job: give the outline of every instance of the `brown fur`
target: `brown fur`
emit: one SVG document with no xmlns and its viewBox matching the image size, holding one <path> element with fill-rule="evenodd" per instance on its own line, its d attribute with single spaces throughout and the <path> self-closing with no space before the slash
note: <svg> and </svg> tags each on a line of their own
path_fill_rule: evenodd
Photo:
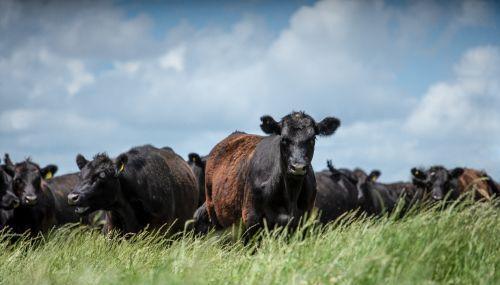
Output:
<svg viewBox="0 0 500 285">
<path fill-rule="evenodd" d="M 252 135 L 241 133 L 234 133 L 216 145 L 209 155 L 206 166 L 206 204 L 209 215 L 212 221 L 216 221 L 221 227 L 227 227 L 237 222 L 243 217 L 245 222 L 246 214 L 251 206 L 252 197 L 245 179 L 247 175 L 248 165 L 252 157 L 258 143 L 262 140 L 263 136 Z"/>
<path fill-rule="evenodd" d="M 470 191 L 475 191 L 474 196 L 475 200 L 483 200 L 481 199 L 491 200 L 494 193 L 491 190 L 486 180 L 485 173 L 477 170 L 465 168 L 464 173 L 460 176 L 459 181 L 459 188 L 460 194 L 464 194 Z"/>
</svg>

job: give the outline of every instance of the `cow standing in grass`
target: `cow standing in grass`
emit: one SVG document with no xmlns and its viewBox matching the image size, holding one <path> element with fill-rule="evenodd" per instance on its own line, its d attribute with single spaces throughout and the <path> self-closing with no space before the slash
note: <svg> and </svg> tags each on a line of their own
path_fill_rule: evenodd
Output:
<svg viewBox="0 0 500 285">
<path fill-rule="evenodd" d="M 327 162 L 328 169 L 315 174 L 317 185 L 317 194 L 315 200 L 315 206 L 318 210 L 320 215 L 320 222 L 324 224 L 335 220 L 347 212 L 356 210 L 359 206 L 360 192 L 357 187 L 358 177 L 351 171 L 347 169 L 336 169 L 330 161 Z"/>
<path fill-rule="evenodd" d="M 191 218 L 196 208 L 198 200 L 198 193 L 196 180 L 187 163 L 171 149 L 160 149 L 148 145 L 133 148 L 127 152 L 121 154 L 114 160 L 103 154 L 96 155 L 92 161 L 88 161 L 81 155 L 76 156 L 76 162 L 80 170 L 81 180 L 75 188 L 68 196 L 68 202 L 76 207 L 76 212 L 80 214 L 86 214 L 99 210 L 106 210 L 106 224 L 105 231 L 116 230 L 124 234 L 129 233 L 136 233 L 147 227 L 151 229 L 166 229 L 171 228 L 172 232 L 182 230 L 186 221 Z"/>
<path fill-rule="evenodd" d="M 302 112 L 293 112 L 277 122 L 270 116 L 262 116 L 261 129 L 270 136 L 261 136 L 237 132 L 233 133 L 215 146 L 210 153 L 206 163 L 205 180 L 206 201 L 197 211 L 195 218 L 195 228 L 199 231 L 206 231 L 209 227 L 207 223 L 218 228 L 226 228 L 242 220 L 244 227 L 249 230 L 248 234 L 261 227 L 265 224 L 270 227 L 289 225 L 294 228 L 302 216 L 312 210 L 316 193 L 316 182 L 311 164 L 317 135 L 326 136 L 333 134 L 340 124 L 339 120 L 329 116 L 317 124 L 309 115 Z"/>
<path fill-rule="evenodd" d="M 450 201 L 458 199 L 462 195 L 468 193 L 472 193 L 473 197 L 476 201 L 490 200 L 500 195 L 499 188 L 493 179 L 484 172 L 472 169 L 459 167 L 449 170 L 442 166 L 433 166 L 427 170 L 414 168 L 412 169 L 412 173 L 415 185 L 422 187 L 431 197 L 435 201 L 441 201 L 445 199 Z"/>
</svg>

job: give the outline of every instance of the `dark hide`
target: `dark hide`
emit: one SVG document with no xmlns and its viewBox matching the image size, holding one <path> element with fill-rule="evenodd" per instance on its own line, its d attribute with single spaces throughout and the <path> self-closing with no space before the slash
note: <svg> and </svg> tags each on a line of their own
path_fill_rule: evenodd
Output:
<svg viewBox="0 0 500 285">
<path fill-rule="evenodd" d="M 403 207 L 401 210 L 401 215 L 405 213 L 412 206 L 422 200 L 423 195 L 422 192 L 423 190 L 412 183 L 408 182 L 382 183 L 376 182 L 376 177 L 380 176 L 380 172 L 373 171 L 361 185 L 361 189 L 363 197 L 360 202 L 363 211 L 370 215 L 380 215 L 384 213 L 392 213 L 395 209 L 398 203 L 404 203 Z"/>
<path fill-rule="evenodd" d="M 350 211 L 356 210 L 358 207 L 358 190 L 356 184 L 356 180 L 350 177 L 350 173 L 346 174 L 341 171 L 334 168 L 329 163 L 330 169 L 316 173 L 317 193 L 315 201 L 315 206 L 319 211 L 321 223 L 325 224 L 331 221 L 334 221 L 342 215 Z"/>
<path fill-rule="evenodd" d="M 201 157 L 196 153 L 190 153 L 188 156 L 188 164 L 193 172 L 193 173 L 197 180 L 198 184 L 198 189 L 199 193 L 198 200 L 198 206 L 196 207 L 199 207 L 204 203 L 205 199 L 205 172 L 206 162 L 207 156 Z"/>
<path fill-rule="evenodd" d="M 159 149 L 149 145 L 135 147 L 112 160 L 105 154 L 97 154 L 92 161 L 88 161 L 81 155 L 77 155 L 77 164 L 81 170 L 80 174 L 81 180 L 75 189 L 68 196 L 68 202 L 76 207 L 76 211 L 83 215 L 98 210 L 106 210 L 106 231 L 117 230 L 122 233 L 136 233 L 145 228 L 156 229 L 162 228 L 166 231 L 170 226 L 173 232 L 182 230 L 186 221 L 190 219 L 195 211 L 198 197 L 196 180 L 187 163 L 173 151 L 165 148 Z"/>
</svg>

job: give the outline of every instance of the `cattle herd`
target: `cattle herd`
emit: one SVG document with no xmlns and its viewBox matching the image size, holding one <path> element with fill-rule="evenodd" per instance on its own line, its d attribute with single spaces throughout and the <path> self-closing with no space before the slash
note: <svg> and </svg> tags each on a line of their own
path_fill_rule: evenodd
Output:
<svg viewBox="0 0 500 285">
<path fill-rule="evenodd" d="M 75 159 L 80 172 L 54 177 L 58 166 L 52 165 L 41 167 L 29 159 L 14 164 L 7 153 L 0 167 L 0 228 L 19 234 L 27 233 L 32 236 L 45 233 L 55 227 L 70 223 L 82 223 L 94 226 L 101 225 L 103 232 L 116 231 L 122 234 L 136 233 L 145 229 L 167 229 L 175 233 L 189 227 L 200 235 L 212 229 L 224 229 L 241 222 L 248 236 L 265 226 L 272 228 L 281 226 L 296 227 L 303 216 L 317 209 L 320 222 L 324 224 L 335 220 L 351 211 L 375 216 L 394 211 L 397 205 L 403 205 L 401 213 L 418 202 L 453 201 L 467 193 L 477 201 L 487 201 L 499 196 L 499 186 L 486 172 L 467 168 L 447 169 L 441 166 L 410 169 L 412 181 L 387 184 L 376 182 L 381 173 L 377 170 L 367 173 L 360 169 L 336 168 L 329 160 L 326 170 L 315 173 L 311 165 L 317 136 L 331 136 L 341 124 L 335 117 L 328 117 L 319 122 L 303 112 L 293 112 L 277 122 L 270 116 L 262 116 L 260 127 L 267 136 L 234 132 L 220 142 L 205 157 L 191 152 L 186 161 L 169 147 L 157 148 L 150 145 L 135 147 L 113 158 L 101 152 L 90 159 L 78 154 Z"/>
</svg>

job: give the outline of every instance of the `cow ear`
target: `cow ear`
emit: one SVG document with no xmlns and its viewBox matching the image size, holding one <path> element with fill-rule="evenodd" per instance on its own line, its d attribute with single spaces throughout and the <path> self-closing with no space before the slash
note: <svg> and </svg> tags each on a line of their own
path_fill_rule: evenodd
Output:
<svg viewBox="0 0 500 285">
<path fill-rule="evenodd" d="M 51 164 L 41 169 L 40 170 L 41 174 L 43 178 L 43 179 L 48 180 L 52 179 L 55 173 L 57 172 L 58 168 L 56 165 Z"/>
<path fill-rule="evenodd" d="M 76 163 L 77 165 L 80 170 L 83 169 L 88 162 L 88 161 L 83 155 L 79 154 L 76 157 Z"/>
<path fill-rule="evenodd" d="M 280 135 L 281 133 L 281 127 L 279 123 L 274 120 L 271 116 L 267 115 L 260 117 L 261 122 L 262 122 L 260 126 L 263 132 L 267 134 L 271 134 Z"/>
<path fill-rule="evenodd" d="M 370 180 L 374 182 L 378 180 L 378 179 L 381 175 L 381 171 L 377 170 L 372 170 L 372 171 L 368 176 Z"/>
<path fill-rule="evenodd" d="M 117 176 L 121 174 L 125 169 L 126 165 L 128 161 L 128 158 L 126 154 L 122 154 L 118 156 L 115 161 L 115 172 Z"/>
<path fill-rule="evenodd" d="M 426 179 L 426 175 L 424 171 L 421 170 L 414 167 L 414 168 L 411 169 L 411 173 L 414 178 L 419 179 Z"/>
<path fill-rule="evenodd" d="M 458 167 L 454 169 L 450 172 L 451 177 L 454 178 L 458 178 L 464 173 L 464 169 L 462 168 Z"/>
<path fill-rule="evenodd" d="M 327 117 L 317 124 L 317 133 L 318 135 L 327 136 L 332 135 L 340 125 L 340 120 L 334 117 Z"/>
</svg>

